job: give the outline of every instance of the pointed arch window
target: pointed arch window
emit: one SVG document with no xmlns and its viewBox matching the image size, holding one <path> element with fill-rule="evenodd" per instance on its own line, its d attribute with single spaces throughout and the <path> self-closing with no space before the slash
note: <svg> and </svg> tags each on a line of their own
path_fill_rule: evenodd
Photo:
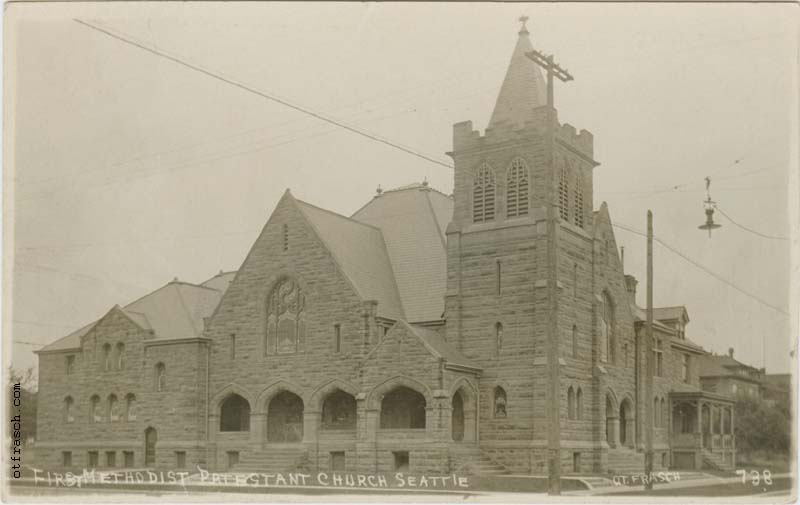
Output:
<svg viewBox="0 0 800 505">
<path fill-rule="evenodd" d="M 119 412 L 119 408 L 117 396 L 111 393 L 108 398 L 108 417 L 110 422 L 116 422 L 120 420 Z"/>
<path fill-rule="evenodd" d="M 582 391 L 579 387 L 576 394 L 576 417 L 579 421 L 583 419 L 583 408 Z"/>
<path fill-rule="evenodd" d="M 494 389 L 493 416 L 495 418 L 507 418 L 507 399 L 505 390 L 502 387 L 498 386 Z"/>
<path fill-rule="evenodd" d="M 136 412 L 136 398 L 134 394 L 130 393 L 126 397 L 126 409 L 125 416 L 127 421 L 135 421 L 137 413 Z"/>
<path fill-rule="evenodd" d="M 516 158 L 512 162 L 507 175 L 507 218 L 528 215 L 529 209 L 529 182 L 528 167 L 524 160 L 520 158 Z"/>
<path fill-rule="evenodd" d="M 158 363 L 155 367 L 155 391 L 162 392 L 166 390 L 166 366 L 162 363 Z"/>
<path fill-rule="evenodd" d="M 107 343 L 103 345 L 103 367 L 104 371 L 110 371 L 111 369 L 112 358 L 111 353 L 111 345 Z"/>
<path fill-rule="evenodd" d="M 495 190 L 496 184 L 494 170 L 487 164 L 485 163 L 480 167 L 473 183 L 473 222 L 478 223 L 495 220 Z"/>
<path fill-rule="evenodd" d="M 64 420 L 66 423 L 70 423 L 74 422 L 74 401 L 71 396 L 67 396 L 64 401 Z"/>
<path fill-rule="evenodd" d="M 93 395 L 90 399 L 90 421 L 94 423 L 102 422 L 102 410 L 100 402 L 100 397 L 97 395 Z"/>
<path fill-rule="evenodd" d="M 568 171 L 566 161 L 563 161 L 561 167 L 558 186 L 559 202 L 559 213 L 562 220 L 567 221 L 569 218 L 569 198 L 568 175 Z"/>
<path fill-rule="evenodd" d="M 118 343 L 116 347 L 117 369 L 120 370 L 125 370 L 125 357 L 124 355 L 125 347 L 123 343 Z"/>
<path fill-rule="evenodd" d="M 305 315 L 305 296 L 296 281 L 285 277 L 277 283 L 268 297 L 267 318 L 267 330 L 265 351 L 267 355 L 278 354 L 290 354 L 302 350 L 306 332 Z"/>
</svg>

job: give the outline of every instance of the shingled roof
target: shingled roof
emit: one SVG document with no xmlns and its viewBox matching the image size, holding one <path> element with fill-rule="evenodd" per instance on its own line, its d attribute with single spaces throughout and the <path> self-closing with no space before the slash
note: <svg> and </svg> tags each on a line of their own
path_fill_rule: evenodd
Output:
<svg viewBox="0 0 800 505">
<path fill-rule="evenodd" d="M 204 328 L 204 318 L 210 317 L 222 297 L 222 292 L 214 288 L 177 281 L 173 281 L 121 308 L 117 307 L 135 323 L 144 329 L 153 331 L 155 339 L 193 338 L 201 336 Z M 44 347 L 36 352 L 51 352 L 79 348 L 81 344 L 81 338 L 89 332 L 103 317 Z"/>
<path fill-rule="evenodd" d="M 330 252 L 345 275 L 350 281 L 363 300 L 378 300 L 377 315 L 393 319 L 400 319 L 404 317 L 403 307 L 396 283 L 395 277 L 381 230 L 375 227 L 298 200 L 296 201 L 300 209 Z"/>
<path fill-rule="evenodd" d="M 516 127 L 522 126 L 527 121 L 533 118 L 533 109 L 547 104 L 546 89 L 546 83 L 539 67 L 525 55 L 533 50 L 527 29 L 523 27 L 519 33 L 519 37 L 514 50 L 500 91 L 488 127 L 493 128 L 503 124 Z"/>
<path fill-rule="evenodd" d="M 414 184 L 393 190 L 385 191 L 356 212 L 351 218 L 379 229 L 383 234 L 406 318 L 410 322 L 421 322 L 439 320 L 443 317 L 447 270 L 446 257 L 446 241 L 444 233 L 452 217 L 453 202 L 450 197 L 423 184 Z"/>
</svg>

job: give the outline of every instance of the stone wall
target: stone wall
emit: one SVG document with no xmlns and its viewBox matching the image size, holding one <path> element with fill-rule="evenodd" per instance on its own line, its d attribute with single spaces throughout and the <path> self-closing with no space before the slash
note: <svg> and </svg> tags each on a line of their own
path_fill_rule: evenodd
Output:
<svg viewBox="0 0 800 505">
<path fill-rule="evenodd" d="M 150 332 L 141 328 L 120 310 L 114 308 L 85 336 L 80 350 L 40 354 L 39 373 L 37 463 L 45 467 L 61 466 L 63 451 L 70 451 L 73 466 L 88 466 L 88 451 L 98 451 L 100 466 L 107 466 L 107 452 L 115 452 L 115 465 L 121 467 L 125 462 L 123 451 L 134 452 L 134 466 L 144 466 L 144 430 L 149 427 L 157 429 L 159 440 L 156 465 L 175 468 L 175 450 L 187 451 L 187 466 L 202 462 L 202 448 L 205 408 L 205 345 L 196 341 L 155 346 Z M 166 391 L 155 392 L 155 363 L 163 363 L 166 367 Z M 94 422 L 90 400 L 94 394 L 100 398 L 101 420 Z M 126 396 L 135 395 L 135 419 L 129 419 L 126 410 Z M 108 406 L 111 394 L 117 397 L 117 418 L 111 422 Z M 72 422 L 67 422 L 64 399 L 68 396 L 73 397 Z M 109 370 L 105 366 L 103 348 L 108 343 L 112 350 Z M 119 343 L 124 345 L 123 366 L 120 370 L 116 349 Z M 73 372 L 67 375 L 66 356 L 75 356 Z"/>
</svg>

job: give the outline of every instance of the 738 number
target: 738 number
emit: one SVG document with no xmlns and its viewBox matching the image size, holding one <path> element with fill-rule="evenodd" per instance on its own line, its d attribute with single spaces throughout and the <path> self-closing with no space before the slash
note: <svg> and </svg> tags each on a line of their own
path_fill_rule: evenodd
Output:
<svg viewBox="0 0 800 505">
<path fill-rule="evenodd" d="M 764 469 L 762 473 L 757 470 L 748 471 L 743 469 L 736 470 L 736 474 L 740 476 L 743 484 L 746 484 L 748 479 L 750 480 L 753 486 L 759 486 L 762 482 L 766 485 L 773 485 L 772 476 L 770 470 Z"/>
</svg>

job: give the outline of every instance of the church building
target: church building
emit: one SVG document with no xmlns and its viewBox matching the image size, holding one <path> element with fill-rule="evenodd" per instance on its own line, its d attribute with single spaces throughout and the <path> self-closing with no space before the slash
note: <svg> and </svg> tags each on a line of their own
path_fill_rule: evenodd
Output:
<svg viewBox="0 0 800 505">
<path fill-rule="evenodd" d="M 593 135 L 560 122 L 547 101 L 546 82 L 541 70 L 527 55 L 533 48 L 523 23 L 489 123 L 482 134 L 466 121 L 453 128 L 454 187 L 449 196 L 423 182 L 377 193 L 349 218 L 307 203 L 286 190 L 237 272 L 223 272 L 197 285 L 176 280 L 125 306 L 114 305 L 99 319 L 39 350 L 38 465 L 42 467 L 206 468 L 218 471 L 307 471 L 546 474 L 552 409 L 558 409 L 563 474 L 642 473 L 646 411 L 653 409 L 655 468 L 732 468 L 735 456 L 732 397 L 701 390 L 696 365 L 705 351 L 686 337 L 687 311 L 682 306 L 656 310 L 653 348 L 645 349 L 645 313 L 636 303 L 636 278 L 624 273 L 607 204 L 595 208 Z M 644 362 L 650 351 L 655 367 L 653 404 L 644 395 Z"/>
</svg>

